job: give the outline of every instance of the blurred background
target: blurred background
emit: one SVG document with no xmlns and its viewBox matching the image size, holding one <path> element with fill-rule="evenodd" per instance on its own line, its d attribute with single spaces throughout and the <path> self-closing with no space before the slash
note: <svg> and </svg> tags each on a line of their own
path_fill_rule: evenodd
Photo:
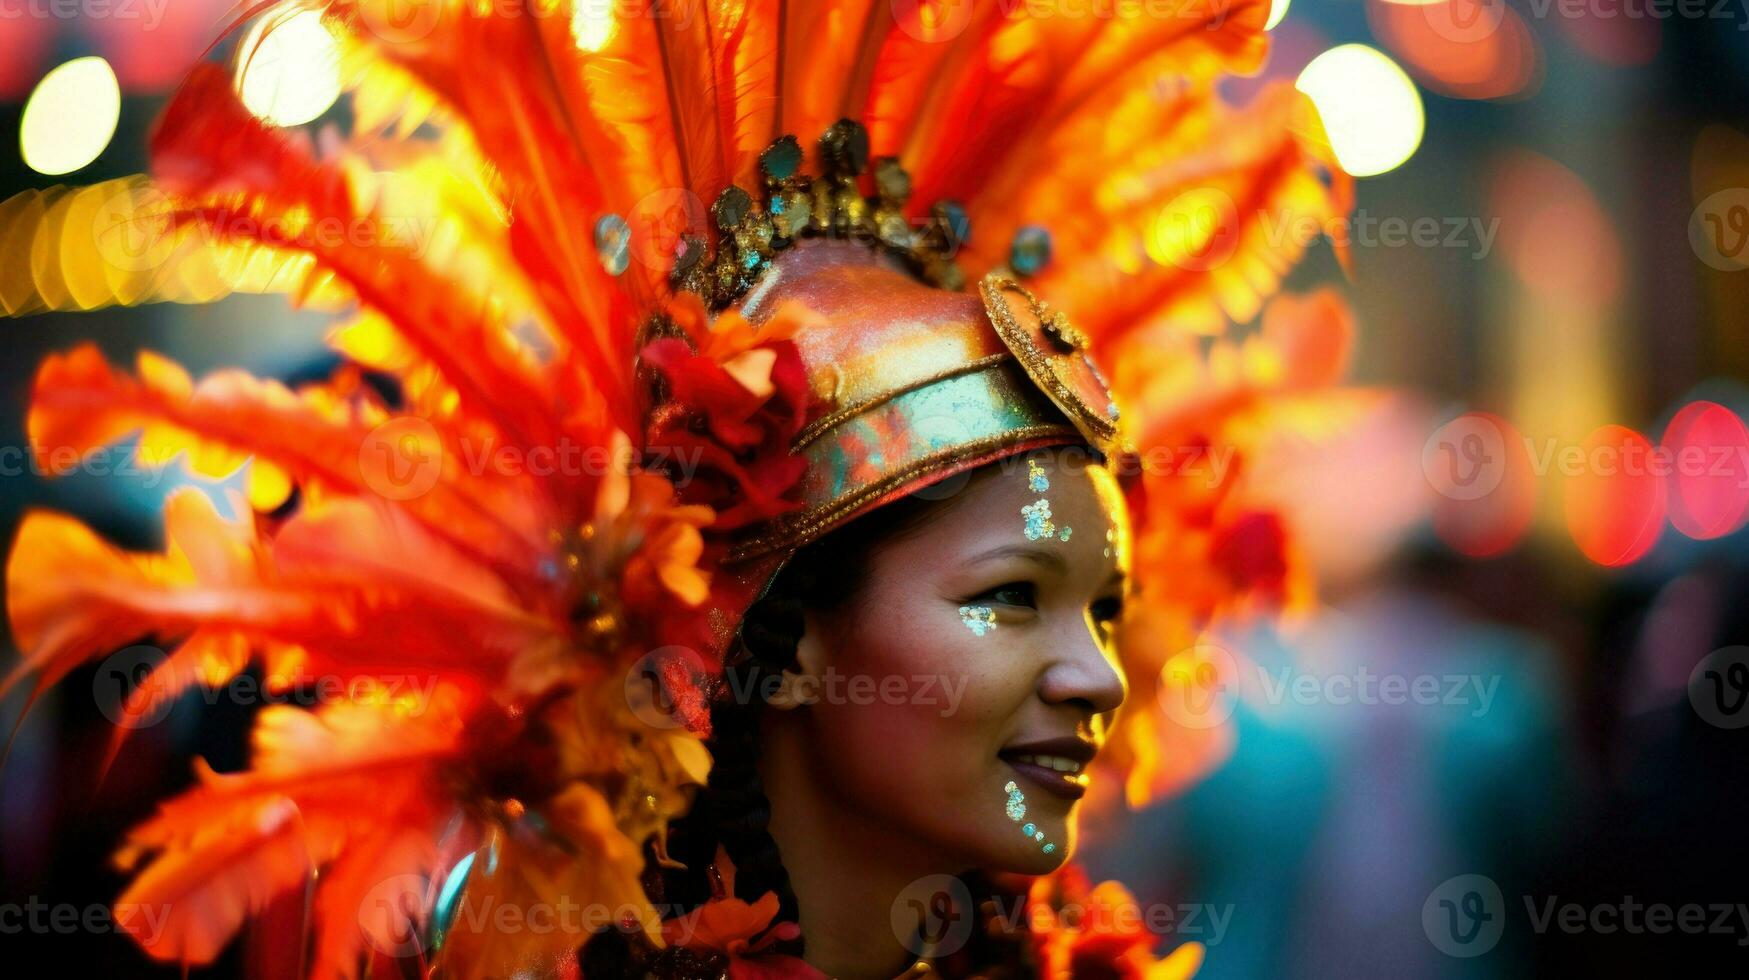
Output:
<svg viewBox="0 0 1749 980">
<path fill-rule="evenodd" d="M 1356 211 L 1344 225 L 1279 231 L 1317 240 L 1292 286 L 1342 281 L 1360 321 L 1354 380 L 1395 391 L 1393 406 L 1303 473 L 1294 499 L 1321 585 L 1317 613 L 1228 639 L 1234 655 L 1201 703 L 1161 708 L 1185 730 L 1222 733 L 1208 759 L 1171 799 L 1119 820 L 1087 862 L 1096 877 L 1121 877 L 1143 900 L 1185 909 L 1164 945 L 1194 938 L 1210 946 L 1203 977 L 1507 977 L 1549 974 L 1743 976 L 1749 962 L 1749 588 L 1749 389 L 1749 0 L 1276 0 L 1266 78 L 1292 79 L 1317 102 L 1342 165 L 1357 177 Z M 118 694 L 109 675 L 91 667 L 25 705 L 11 697 L 3 720 L 19 726 L 0 778 L 0 925 L 6 948 L 44 952 L 61 970 L 147 976 L 154 968 L 113 929 L 17 929 L 28 906 L 88 908 L 122 889 L 107 857 L 125 828 L 186 782 L 194 755 L 223 770 L 241 765 L 250 708 L 190 694 L 162 722 L 136 734 L 100 781 Z M 20 190 L 109 180 L 143 172 L 145 132 L 177 79 L 227 22 L 227 0 L 0 1 L 0 201 Z M 197 375 L 226 364 L 294 381 L 326 375 L 325 315 L 289 311 L 281 297 L 233 294 L 191 269 L 179 303 L 8 321 L 0 379 L 0 528 L 12 529 L 25 508 L 53 503 L 128 548 L 158 547 L 159 507 L 180 471 L 72 475 L 51 485 L 31 468 L 21 416 L 33 371 L 44 354 L 91 337 L 117 362 L 145 347 L 169 353 Z M 283 30 L 247 67 L 244 97 L 261 115 L 293 125 L 339 111 L 319 31 Z M 0 239 L 0 271 L 29 266 L 32 243 Z M 1353 268 L 1344 274 L 1330 240 L 1346 241 Z M 1230 85 L 1241 103 L 1260 85 L 1249 78 Z M 211 974 L 236 973 L 234 951 Z"/>
</svg>

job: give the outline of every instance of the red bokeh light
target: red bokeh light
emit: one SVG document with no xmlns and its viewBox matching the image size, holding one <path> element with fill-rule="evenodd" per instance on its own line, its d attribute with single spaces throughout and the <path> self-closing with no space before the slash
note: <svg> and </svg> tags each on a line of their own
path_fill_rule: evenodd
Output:
<svg viewBox="0 0 1749 980">
<path fill-rule="evenodd" d="M 1680 409 L 1666 428 L 1662 444 L 1672 461 L 1669 493 L 1671 522 L 1679 532 L 1698 540 L 1717 538 L 1741 528 L 1749 507 L 1749 430 L 1739 416 L 1724 406 L 1710 401 L 1695 401 Z"/>
<path fill-rule="evenodd" d="M 1436 0 L 1430 3 L 1402 3 L 1389 0 L 1372 0 L 1367 6 L 1367 17 L 1375 36 L 1403 61 L 1407 69 L 1428 88 L 1449 96 L 1470 99 L 1495 99 L 1528 95 L 1535 89 L 1542 65 L 1535 35 L 1517 12 L 1495 0 Z"/>
<path fill-rule="evenodd" d="M 0 99 L 9 102 L 22 102 L 30 93 L 47 67 L 45 63 L 53 36 L 53 23 L 45 19 L 26 17 L 0 17 L 0 50 L 5 51 L 5 57 L 0 59 Z"/>
</svg>

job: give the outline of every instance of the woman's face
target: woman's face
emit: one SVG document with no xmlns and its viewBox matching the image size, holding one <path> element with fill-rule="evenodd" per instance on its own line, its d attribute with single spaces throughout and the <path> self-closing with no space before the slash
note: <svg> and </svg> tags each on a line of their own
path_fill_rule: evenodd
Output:
<svg viewBox="0 0 1749 980">
<path fill-rule="evenodd" d="M 1122 602 L 1127 544 L 1120 497 L 1108 472 L 1079 454 L 1044 451 L 980 470 L 924 524 L 876 549 L 863 589 L 840 611 L 810 616 L 801 649 L 800 697 L 814 776 L 852 812 L 872 818 L 956 867 L 1040 874 L 1061 865 L 1073 845 L 1070 815 L 1087 786 L 1084 768 L 1098 749 L 1127 689 L 1109 635 Z"/>
</svg>

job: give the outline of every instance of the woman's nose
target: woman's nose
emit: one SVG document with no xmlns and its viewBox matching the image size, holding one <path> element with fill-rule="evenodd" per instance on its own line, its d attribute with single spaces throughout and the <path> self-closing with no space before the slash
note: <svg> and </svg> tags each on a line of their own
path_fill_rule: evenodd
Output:
<svg viewBox="0 0 1749 980">
<path fill-rule="evenodd" d="M 1053 651 L 1053 661 L 1041 680 L 1041 697 L 1050 704 L 1081 702 L 1091 714 L 1101 714 L 1115 710 L 1123 703 L 1127 694 L 1127 681 L 1108 643 L 1102 643 L 1089 623 L 1067 624 Z"/>
</svg>

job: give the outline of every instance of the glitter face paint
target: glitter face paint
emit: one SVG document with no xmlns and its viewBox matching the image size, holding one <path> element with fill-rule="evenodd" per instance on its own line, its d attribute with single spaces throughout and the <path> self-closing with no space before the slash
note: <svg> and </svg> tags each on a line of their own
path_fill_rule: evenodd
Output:
<svg viewBox="0 0 1749 980">
<path fill-rule="evenodd" d="M 1065 542 L 1069 540 L 1072 529 L 1066 526 L 1059 531 L 1052 519 L 1052 511 L 1048 499 L 1042 497 L 1033 503 L 1022 507 L 1021 512 L 1024 522 L 1023 532 L 1028 540 L 1038 540 L 1056 537 Z M 1036 459 L 1028 459 L 1028 486 L 1031 491 L 1042 494 L 1050 488 L 1048 475 Z"/>
<path fill-rule="evenodd" d="M 1027 811 L 1024 801 L 1024 795 L 1013 780 L 1007 782 L 1003 788 L 1007 795 L 1005 806 L 1005 813 L 1012 822 L 1021 823 L 1024 819 Z M 1045 840 L 1045 834 L 1033 822 L 1026 822 L 1020 827 L 1023 835 L 1042 845 L 1041 852 L 1047 854 L 1054 853 L 1056 844 Z"/>
<path fill-rule="evenodd" d="M 1057 530 L 1052 520 L 1051 508 L 1048 500 L 1042 498 L 1032 504 L 1023 506 L 1020 511 L 1024 519 L 1024 534 L 1028 540 L 1037 540 L 1053 536 Z"/>
<path fill-rule="evenodd" d="M 994 612 L 990 607 L 982 606 L 960 606 L 959 611 L 963 624 L 977 636 L 983 636 L 988 632 L 995 630 L 997 626 Z"/>
</svg>

